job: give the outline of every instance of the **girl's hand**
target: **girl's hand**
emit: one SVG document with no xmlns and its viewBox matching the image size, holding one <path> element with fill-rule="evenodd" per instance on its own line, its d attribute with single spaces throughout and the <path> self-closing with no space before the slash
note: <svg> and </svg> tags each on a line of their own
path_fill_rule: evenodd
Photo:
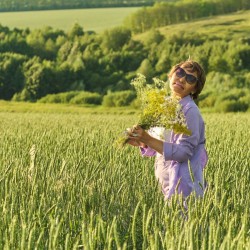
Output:
<svg viewBox="0 0 250 250">
<path fill-rule="evenodd" d="M 128 135 L 129 139 L 128 143 L 131 145 L 135 146 L 139 146 L 145 148 L 147 147 L 147 145 L 141 141 L 142 139 L 148 135 L 146 131 L 142 129 L 139 125 L 134 125 L 132 129 L 128 129 Z"/>
<path fill-rule="evenodd" d="M 138 140 L 136 137 L 137 137 L 137 134 L 135 132 L 136 128 L 135 130 L 135 126 L 132 127 L 134 128 L 128 128 L 127 131 L 128 137 L 129 139 L 127 143 L 133 146 L 142 147 L 146 147 L 146 145 Z"/>
<path fill-rule="evenodd" d="M 130 140 L 134 140 L 133 145 L 137 145 L 135 144 L 137 141 L 138 145 L 137 143 L 138 146 L 145 145 L 145 147 L 149 146 L 151 148 L 158 152 L 158 153 L 163 154 L 163 141 L 155 138 L 151 136 L 144 130 L 138 125 L 134 125 L 133 128 L 128 131 L 128 137 Z"/>
<path fill-rule="evenodd" d="M 133 146 L 137 147 L 141 147 L 142 145 L 143 144 L 139 142 L 133 138 L 129 138 L 128 142 L 127 143 Z"/>
</svg>

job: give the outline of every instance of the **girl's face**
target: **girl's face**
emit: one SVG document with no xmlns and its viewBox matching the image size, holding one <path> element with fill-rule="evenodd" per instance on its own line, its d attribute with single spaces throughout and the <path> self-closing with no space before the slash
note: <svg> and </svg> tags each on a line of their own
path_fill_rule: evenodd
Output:
<svg viewBox="0 0 250 250">
<path fill-rule="evenodd" d="M 192 72 L 187 68 L 178 67 L 173 74 L 170 79 L 170 87 L 173 93 L 181 98 L 183 98 L 186 96 L 192 94 L 190 93 L 195 93 L 196 89 L 197 77 L 197 72 Z"/>
</svg>

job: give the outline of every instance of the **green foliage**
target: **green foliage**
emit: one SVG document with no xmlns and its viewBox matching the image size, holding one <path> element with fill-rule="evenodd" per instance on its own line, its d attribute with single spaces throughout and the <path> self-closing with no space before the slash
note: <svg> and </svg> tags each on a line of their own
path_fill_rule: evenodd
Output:
<svg viewBox="0 0 250 250">
<path fill-rule="evenodd" d="M 51 27 L 45 27 L 40 29 L 36 29 L 30 32 L 26 37 L 26 41 L 28 45 L 32 48 L 31 52 L 33 56 L 38 56 L 43 59 L 51 60 L 55 60 L 57 52 L 59 48 L 59 46 L 56 42 L 58 37 L 60 37 L 65 36 L 64 32 L 59 30 L 55 30 Z"/>
<path fill-rule="evenodd" d="M 113 50 L 115 51 L 119 50 L 127 43 L 128 43 L 131 38 L 131 31 L 128 29 L 124 27 L 116 27 L 105 31 L 104 32 L 101 37 L 102 45 L 105 49 L 109 50 Z"/>
<path fill-rule="evenodd" d="M 81 92 L 77 91 L 69 91 L 69 92 L 53 94 L 49 94 L 43 97 L 36 102 L 43 103 L 69 103 L 71 100 L 73 98 L 79 94 Z"/>
<path fill-rule="evenodd" d="M 210 108 L 214 107 L 215 104 L 218 97 L 215 94 L 213 95 L 210 94 L 210 95 L 202 100 L 199 101 L 199 107 L 202 108 Z"/>
<path fill-rule="evenodd" d="M 218 101 L 231 100 L 238 100 L 238 99 L 247 95 L 248 91 L 247 89 L 231 89 L 231 90 L 221 95 L 220 96 L 218 100 Z"/>
<path fill-rule="evenodd" d="M 238 86 L 240 87 L 244 87 L 248 89 L 250 89 L 250 72 L 246 72 L 243 76 L 243 80 L 242 80 L 239 82 L 243 84 Z"/>
<path fill-rule="evenodd" d="M 183 0 L 181 1 L 177 1 L 163 2 L 157 3 L 153 6 L 140 9 L 136 12 L 127 17 L 125 21 L 126 26 L 130 28 L 134 33 L 142 33 L 153 28 L 160 27 L 177 23 L 185 22 L 199 18 L 204 17 L 221 14 L 224 14 L 236 11 L 248 9 L 250 8 L 250 3 L 239 1 L 234 0 L 230 1 L 219 0 L 215 1 L 211 0 L 198 1 L 194 0 Z"/>
<path fill-rule="evenodd" d="M 69 29 L 68 37 L 73 40 L 74 40 L 75 37 L 83 36 L 84 34 L 83 27 L 81 26 L 77 23 L 75 23 L 71 29 L 70 31 Z"/>
<path fill-rule="evenodd" d="M 159 44 L 164 40 L 164 36 L 156 29 L 152 29 L 148 34 L 146 40 L 144 40 L 144 44 L 149 47 L 153 45 L 151 44 L 157 43 L 155 44 Z"/>
<path fill-rule="evenodd" d="M 7 1 L 3 1 L 3 2 L 0 6 L 0 11 L 20 11 L 43 10 L 49 10 L 60 9 L 64 10 L 66 9 L 97 8 L 124 7 L 143 6 L 152 5 L 156 0 L 134 0 L 130 1 L 118 0 L 74 0 L 70 1 L 66 0 L 61 0 L 57 2 L 50 1 L 46 0 L 27 0 L 24 2 L 18 0 L 14 0 L 10 3 Z"/>
<path fill-rule="evenodd" d="M 149 59 L 144 59 L 141 64 L 139 68 L 137 69 L 137 73 L 144 75 L 148 78 L 152 78 L 153 77 L 155 72 L 153 67 L 152 64 Z"/>
<path fill-rule="evenodd" d="M 199 102 L 199 106 L 202 108 L 213 108 L 211 109 L 217 112 L 244 112 L 248 110 L 250 106 L 250 94 L 248 89 L 235 89 L 235 88 L 217 96 L 216 93 L 209 94 L 201 99 Z"/>
<path fill-rule="evenodd" d="M 138 72 L 150 78 L 156 77 L 168 81 L 168 73 L 172 66 L 190 57 L 201 63 L 207 74 L 207 79 L 204 90 L 210 95 L 200 102 L 201 107 L 214 107 L 219 95 L 234 88 L 250 89 L 249 72 L 250 67 L 249 60 L 250 55 L 249 48 L 250 43 L 248 27 L 250 23 L 249 11 L 232 14 L 174 25 L 152 30 L 141 35 L 132 35 L 132 31 L 127 27 L 117 27 L 100 34 L 91 33 L 86 31 L 77 23 L 67 32 L 49 27 L 44 27 L 36 30 L 24 29 L 12 29 L 0 25 L 0 56 L 1 60 L 0 79 L 0 98 L 10 100 L 35 101 L 46 95 L 71 91 L 82 91 L 97 92 L 102 95 L 110 91 L 122 91 L 131 89 L 130 82 Z M 182 7 L 182 12 L 187 14 L 185 21 L 190 19 L 190 11 L 199 5 L 202 13 L 208 1 L 202 7 L 200 2 L 193 5 L 193 1 L 179 2 L 155 5 L 153 12 L 150 8 L 143 8 L 141 14 L 150 11 L 152 19 L 163 6 L 172 5 L 172 12 Z M 229 2 L 230 7 L 226 6 L 226 2 L 217 1 L 220 11 L 229 11 L 234 1 Z M 175 12 L 177 16 L 183 13 Z M 242 0 L 239 7 L 244 5 Z M 142 14 L 141 18 L 146 18 Z"/>
<path fill-rule="evenodd" d="M 244 102 L 233 100 L 222 100 L 224 101 L 220 101 L 216 104 L 215 111 L 220 112 L 244 112 L 249 108 L 249 104 Z"/>
<path fill-rule="evenodd" d="M 35 101 L 46 95 L 46 94 L 56 92 L 57 88 L 56 90 L 57 85 L 50 83 L 55 80 L 55 76 L 54 65 L 49 61 L 42 61 L 39 57 L 35 57 L 31 59 L 24 63 L 23 68 L 25 79 L 24 89 L 26 89 L 29 94 L 30 99 L 27 99 L 27 101 Z"/>
<path fill-rule="evenodd" d="M 227 64 L 230 70 L 240 71 L 243 70 L 249 70 L 250 68 L 250 61 L 249 63 L 250 51 L 249 44 L 247 44 L 242 41 L 238 42 L 239 41 L 232 41 L 228 44 L 228 48 L 226 52 L 225 50 L 225 58 L 227 62 Z"/>
<path fill-rule="evenodd" d="M 219 92 L 219 95 L 225 92 L 230 90 L 236 86 L 237 84 L 237 78 L 233 77 L 231 74 L 212 71 L 207 74 L 207 75 L 205 90 L 209 90 L 218 94 Z"/>
<path fill-rule="evenodd" d="M 129 106 L 134 99 L 135 99 L 136 95 L 136 94 L 134 91 L 130 90 L 125 90 L 127 91 L 108 92 L 103 98 L 103 100 L 102 105 L 106 107 L 116 107 Z"/>
<path fill-rule="evenodd" d="M 26 37 L 29 33 L 30 32 L 29 29 L 23 30 L 15 28 L 13 31 L 15 32 L 11 32 L 9 28 L 1 26 L 1 23 L 0 25 L 0 51 L 1 53 L 8 52 L 20 54 L 24 54 L 31 55 L 32 53 L 32 48 L 27 44 Z"/>
<path fill-rule="evenodd" d="M 101 95 L 97 93 L 93 93 L 84 91 L 69 91 L 69 92 L 54 94 L 50 94 L 45 96 L 37 101 L 37 102 L 42 103 L 61 103 L 80 104 L 91 104 L 100 105 L 102 101 L 102 97 Z"/>
<path fill-rule="evenodd" d="M 8 53 L 0 53 L 0 99 L 10 100 L 13 96 L 17 92 L 21 91 L 24 85 L 24 76 L 22 70 L 22 64 L 27 60 L 26 56 L 20 54 L 12 53 L 6 52 Z"/>
<path fill-rule="evenodd" d="M 250 106 L 250 103 L 248 102 L 250 98 L 250 95 L 248 90 L 246 89 L 233 89 L 228 92 L 224 94 L 220 95 L 215 104 L 215 110 L 219 112 L 239 112 L 239 111 L 243 112 L 247 110 Z"/>
<path fill-rule="evenodd" d="M 17 93 L 15 93 L 11 100 L 11 101 L 20 102 L 31 101 L 33 100 L 31 94 L 27 89 L 23 89 L 21 92 Z"/>
<path fill-rule="evenodd" d="M 102 97 L 99 93 L 83 92 L 79 92 L 79 94 L 72 98 L 70 101 L 71 104 L 89 104 L 100 105 L 102 102 Z"/>
</svg>

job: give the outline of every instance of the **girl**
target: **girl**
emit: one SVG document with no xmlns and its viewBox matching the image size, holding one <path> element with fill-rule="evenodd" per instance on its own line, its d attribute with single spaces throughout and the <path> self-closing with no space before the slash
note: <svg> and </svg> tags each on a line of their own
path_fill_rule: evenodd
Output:
<svg viewBox="0 0 250 250">
<path fill-rule="evenodd" d="M 147 132 L 137 125 L 134 126 L 129 135 L 129 144 L 140 147 L 143 156 L 156 156 L 155 167 L 155 174 L 161 185 L 163 193 L 166 199 L 169 199 L 173 194 L 177 193 L 181 194 L 185 197 L 189 196 L 191 192 L 195 192 L 197 196 L 203 196 L 204 189 L 203 170 L 207 162 L 208 157 L 205 148 L 205 133 L 204 122 L 199 110 L 194 101 L 202 91 L 206 80 L 203 68 L 196 62 L 191 60 L 187 60 L 176 65 L 172 68 L 169 74 L 171 93 L 178 97 L 184 113 L 188 127 L 192 132 L 192 136 L 187 136 L 183 134 L 174 134 L 172 130 L 168 140 L 166 132 L 164 141 Z"/>
</svg>

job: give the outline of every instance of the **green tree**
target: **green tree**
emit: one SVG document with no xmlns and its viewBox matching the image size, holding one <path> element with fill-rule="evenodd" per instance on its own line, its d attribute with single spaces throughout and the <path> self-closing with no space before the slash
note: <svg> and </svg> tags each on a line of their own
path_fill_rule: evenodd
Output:
<svg viewBox="0 0 250 250">
<path fill-rule="evenodd" d="M 104 32 L 101 37 L 102 43 L 102 45 L 105 49 L 110 50 L 118 51 L 119 50 L 127 43 L 128 43 L 131 38 L 131 32 L 129 29 L 122 27 L 117 27 L 112 29 L 111 29 L 104 31 Z"/>
<path fill-rule="evenodd" d="M 122 57 L 122 65 L 121 70 L 122 68 L 123 72 L 132 72 L 136 70 L 140 65 L 142 61 L 146 58 L 148 54 L 148 50 L 143 45 L 141 42 L 137 41 L 131 39 L 127 44 L 125 44 L 120 52 Z"/>
<path fill-rule="evenodd" d="M 156 29 L 152 29 L 147 35 L 143 42 L 147 47 L 151 47 L 153 43 L 154 44 L 159 44 L 164 40 L 164 36 L 159 32 L 160 31 Z"/>
<path fill-rule="evenodd" d="M 229 47 L 227 52 L 226 53 L 227 61 L 231 71 L 238 71 L 250 69 L 250 59 L 249 61 L 250 55 L 250 49 L 248 44 L 243 44 L 237 41 L 233 41 L 229 43 Z"/>
<path fill-rule="evenodd" d="M 35 101 L 39 99 L 47 94 L 51 93 L 55 93 L 56 91 L 55 77 L 53 64 L 50 62 L 45 60 L 41 62 L 41 59 L 37 57 L 34 57 L 28 61 L 24 64 L 23 68 L 25 79 L 25 83 L 24 88 L 28 93 L 28 95 L 30 99 L 26 101 Z"/>
<path fill-rule="evenodd" d="M 170 54 L 166 52 L 168 51 L 163 51 L 161 54 L 161 55 L 155 67 L 156 71 L 160 73 L 166 73 L 170 70 L 171 66 L 171 61 L 169 55 Z M 166 75 L 165 75 L 164 79 L 165 81 L 166 79 Z"/>
<path fill-rule="evenodd" d="M 149 16 L 147 8 L 143 8 L 141 9 L 140 9 L 135 13 L 132 14 L 124 20 L 124 25 L 133 31 L 133 33 L 142 33 L 151 28 L 152 26 L 152 21 L 149 17 Z"/>
<path fill-rule="evenodd" d="M 8 31 L 10 30 L 2 29 L 5 31 L 0 32 L 0 52 L 9 52 L 21 54 L 30 55 L 32 51 L 30 46 L 27 43 L 25 39 L 26 34 L 21 34 L 23 33 L 22 31 L 18 29 L 14 29 L 13 31 Z M 1 31 L 1 26 L 0 29 Z"/>
<path fill-rule="evenodd" d="M 61 46 L 58 51 L 57 55 L 57 59 L 58 63 L 62 63 L 66 61 L 67 61 L 69 55 L 73 46 L 73 43 L 70 41 L 65 41 L 65 43 L 61 45 Z"/>
<path fill-rule="evenodd" d="M 0 54 L 0 99 L 10 100 L 15 93 L 20 91 L 23 87 L 24 83 L 24 76 L 22 72 L 22 65 L 27 59 L 27 57 L 19 54 L 9 53 L 2 53 L 4 54 Z"/>
<path fill-rule="evenodd" d="M 70 29 L 68 33 L 68 37 L 73 40 L 74 40 L 75 37 L 83 36 L 84 35 L 84 31 L 82 26 L 81 26 L 77 23 L 75 23 L 71 29 Z"/>
<path fill-rule="evenodd" d="M 155 73 L 154 69 L 151 63 L 148 59 L 144 59 L 141 64 L 139 68 L 137 69 L 137 73 L 138 73 L 145 75 L 147 78 L 152 79 L 150 78 L 154 77 Z"/>
<path fill-rule="evenodd" d="M 29 46 L 32 47 L 32 54 L 38 56 L 43 59 L 54 60 L 56 57 L 59 47 L 56 43 L 57 38 L 63 36 L 64 32 L 59 30 L 55 30 L 55 31 L 50 27 L 46 27 L 42 29 L 36 29 L 31 32 L 26 37 L 26 41 Z"/>
</svg>

